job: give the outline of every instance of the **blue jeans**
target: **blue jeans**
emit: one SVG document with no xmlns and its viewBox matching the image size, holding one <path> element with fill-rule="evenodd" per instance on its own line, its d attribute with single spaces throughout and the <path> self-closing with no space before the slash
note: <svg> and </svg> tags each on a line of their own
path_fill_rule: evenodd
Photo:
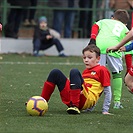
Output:
<svg viewBox="0 0 133 133">
<path fill-rule="evenodd" d="M 64 38 L 70 38 L 72 34 L 72 27 L 74 22 L 75 12 L 76 11 L 72 11 L 58 10 L 54 10 L 53 26 L 53 30 L 54 29 L 60 33 L 61 35 L 62 30 L 62 26 L 64 26 L 64 30 L 63 28 L 64 34 Z M 64 25 L 63 23 L 64 20 Z"/>
<path fill-rule="evenodd" d="M 42 43 L 40 39 L 35 39 L 33 42 L 33 51 L 35 51 L 39 52 L 39 50 L 45 50 L 53 46 L 54 44 L 56 47 L 58 52 L 61 52 L 63 49 L 64 51 L 64 49 L 61 43 L 58 39 L 54 38 L 49 42 L 51 43 L 44 44 L 43 41 Z"/>
</svg>

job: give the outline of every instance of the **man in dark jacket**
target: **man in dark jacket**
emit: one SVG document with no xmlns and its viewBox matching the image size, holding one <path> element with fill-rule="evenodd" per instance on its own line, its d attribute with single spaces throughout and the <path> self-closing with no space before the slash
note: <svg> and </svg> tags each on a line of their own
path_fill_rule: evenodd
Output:
<svg viewBox="0 0 133 133">
<path fill-rule="evenodd" d="M 5 36 L 6 37 L 16 38 L 16 39 L 18 38 L 18 34 L 21 21 L 23 10 L 23 7 L 28 7 L 30 4 L 30 0 L 8 0 L 8 3 L 12 6 L 21 6 L 22 8 L 11 8 L 9 14 L 8 13 L 7 23 L 4 28 Z"/>
<path fill-rule="evenodd" d="M 48 27 L 47 26 L 47 18 L 44 16 L 43 16 L 39 18 L 39 21 L 37 26 L 35 27 L 33 39 L 33 55 L 36 56 L 40 56 L 39 51 L 40 50 L 44 50 L 49 48 L 54 45 L 56 46 L 58 52 L 60 57 L 66 57 L 66 56 L 63 51 L 64 51 L 64 49 L 59 39 L 56 38 L 50 34 L 50 31 Z"/>
</svg>

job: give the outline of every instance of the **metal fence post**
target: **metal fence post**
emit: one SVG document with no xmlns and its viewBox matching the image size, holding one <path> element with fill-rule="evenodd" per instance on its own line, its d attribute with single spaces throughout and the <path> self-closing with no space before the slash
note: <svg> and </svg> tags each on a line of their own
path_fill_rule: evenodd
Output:
<svg viewBox="0 0 133 133">
<path fill-rule="evenodd" d="M 8 7 L 7 4 L 7 0 L 4 0 L 2 7 L 3 11 L 2 15 L 3 13 L 2 18 L 3 16 L 2 23 L 4 26 L 6 23 L 7 15 L 7 11 Z"/>
</svg>

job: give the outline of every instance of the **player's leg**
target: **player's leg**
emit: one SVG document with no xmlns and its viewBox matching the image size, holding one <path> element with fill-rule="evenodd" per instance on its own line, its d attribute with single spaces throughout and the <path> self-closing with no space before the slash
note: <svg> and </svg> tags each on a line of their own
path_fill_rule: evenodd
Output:
<svg viewBox="0 0 133 133">
<path fill-rule="evenodd" d="M 128 90 L 132 93 L 133 93 L 133 65 L 125 77 L 125 83 L 127 86 Z"/>
<path fill-rule="evenodd" d="M 125 56 L 126 68 L 127 68 L 126 75 L 130 69 L 132 65 L 132 54 L 126 54 Z"/>
<path fill-rule="evenodd" d="M 122 107 L 120 100 L 121 102 L 122 88 L 122 77 L 121 72 L 123 69 L 122 63 L 122 59 L 120 58 L 116 58 L 112 56 L 107 55 L 107 63 L 109 68 L 112 73 L 112 78 L 113 76 L 112 83 L 113 92 L 114 100 L 114 108 L 119 109 L 119 108 L 123 108 L 123 105 Z"/>
<path fill-rule="evenodd" d="M 83 80 L 81 75 L 78 69 L 72 69 L 70 72 L 70 106 L 67 110 L 68 113 L 71 114 L 80 114 L 79 107 L 80 98 L 80 94 L 82 89 Z"/>
<path fill-rule="evenodd" d="M 70 86 L 69 81 L 61 71 L 57 69 L 53 69 L 49 74 L 48 78 L 47 79 L 44 83 L 44 85 L 42 91 L 41 96 L 48 101 L 49 101 L 50 97 L 52 94 L 55 88 L 55 85 L 57 85 L 59 91 L 63 102 L 64 103 L 68 105 L 69 105 L 70 101 L 69 96 L 69 91 L 70 87 L 68 86 Z"/>
<path fill-rule="evenodd" d="M 123 108 L 123 105 L 122 107 L 120 100 L 121 102 L 122 88 L 122 79 L 121 72 L 117 73 L 112 73 L 113 80 L 112 83 L 113 92 L 114 100 L 114 108 L 119 109 L 119 108 Z"/>
</svg>

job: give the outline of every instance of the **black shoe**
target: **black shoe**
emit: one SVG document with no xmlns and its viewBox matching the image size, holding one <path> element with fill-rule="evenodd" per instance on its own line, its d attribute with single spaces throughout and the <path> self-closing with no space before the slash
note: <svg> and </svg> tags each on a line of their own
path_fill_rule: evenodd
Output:
<svg viewBox="0 0 133 133">
<path fill-rule="evenodd" d="M 64 54 L 59 54 L 59 57 L 68 57 Z"/>
</svg>

